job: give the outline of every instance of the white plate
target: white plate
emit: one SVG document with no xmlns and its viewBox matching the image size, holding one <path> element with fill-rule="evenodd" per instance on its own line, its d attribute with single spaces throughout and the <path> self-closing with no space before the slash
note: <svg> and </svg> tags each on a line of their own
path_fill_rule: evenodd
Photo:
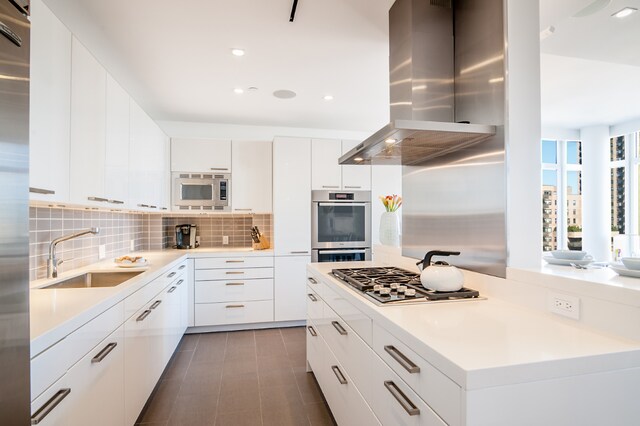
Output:
<svg viewBox="0 0 640 426">
<path fill-rule="evenodd" d="M 543 260 L 550 264 L 554 265 L 571 266 L 572 263 L 581 266 L 585 266 L 591 263 L 594 259 L 590 256 L 587 256 L 583 259 L 579 260 L 561 259 L 556 258 L 552 256 L 543 256 Z"/>
<path fill-rule="evenodd" d="M 118 267 L 125 268 L 134 268 L 148 266 L 149 263 L 145 258 L 144 261 L 140 261 L 140 260 L 135 263 L 127 262 L 121 262 L 115 261 L 115 263 Z"/>
<path fill-rule="evenodd" d="M 640 270 L 632 270 L 628 269 L 622 265 L 618 264 L 612 264 L 614 263 L 610 264 L 610 268 L 619 275 L 624 276 L 638 278 L 640 278 Z"/>
</svg>

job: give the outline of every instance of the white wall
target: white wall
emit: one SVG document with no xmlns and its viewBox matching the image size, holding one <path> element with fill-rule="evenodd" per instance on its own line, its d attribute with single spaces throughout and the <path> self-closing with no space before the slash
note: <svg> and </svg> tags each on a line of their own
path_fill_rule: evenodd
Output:
<svg viewBox="0 0 640 426">
<path fill-rule="evenodd" d="M 382 213 L 386 211 L 382 203 L 378 198 L 379 196 L 396 194 L 402 196 L 402 166 L 393 166 L 389 165 L 385 166 L 377 165 L 379 166 L 372 166 L 371 172 L 372 222 L 372 245 L 380 244 L 379 237 L 379 232 L 380 220 Z M 402 229 L 402 206 L 398 211 L 398 215 L 400 219 L 400 233 Z"/>
<path fill-rule="evenodd" d="M 543 126 L 541 134 L 542 139 L 559 140 L 579 140 L 580 136 L 580 131 L 577 129 L 571 129 L 555 127 Z"/>
<path fill-rule="evenodd" d="M 617 124 L 610 127 L 609 132 L 611 137 L 613 137 L 632 133 L 640 131 L 640 118 Z M 640 99 L 638 102 L 640 103 Z"/>
</svg>

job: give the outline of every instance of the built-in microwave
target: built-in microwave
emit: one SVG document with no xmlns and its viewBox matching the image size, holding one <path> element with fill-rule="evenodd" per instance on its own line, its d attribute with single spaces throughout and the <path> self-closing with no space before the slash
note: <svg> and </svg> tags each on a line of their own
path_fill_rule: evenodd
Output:
<svg viewBox="0 0 640 426">
<path fill-rule="evenodd" d="M 173 210 L 178 211 L 198 210 L 201 211 L 230 211 L 231 207 L 230 185 L 231 183 L 230 174 L 172 172 L 172 202 Z"/>
</svg>

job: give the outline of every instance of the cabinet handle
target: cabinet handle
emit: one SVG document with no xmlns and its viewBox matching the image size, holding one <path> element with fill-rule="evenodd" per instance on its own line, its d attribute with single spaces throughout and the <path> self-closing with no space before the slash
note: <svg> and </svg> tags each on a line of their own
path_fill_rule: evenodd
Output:
<svg viewBox="0 0 640 426">
<path fill-rule="evenodd" d="M 340 187 L 338 186 L 333 186 L 327 185 L 323 185 L 322 188 L 333 189 L 337 189 Z"/>
<path fill-rule="evenodd" d="M 181 285 L 184 281 L 185 280 L 181 279 L 175 284 L 177 285 Z"/>
<path fill-rule="evenodd" d="M 341 385 L 342 384 L 346 384 L 348 383 L 346 379 L 342 373 L 337 365 L 332 365 L 331 368 Z"/>
<path fill-rule="evenodd" d="M 345 188 L 350 189 L 361 189 L 361 186 L 344 186 Z"/>
<path fill-rule="evenodd" d="M 414 405 L 408 398 L 397 386 L 393 381 L 385 381 L 384 385 L 387 389 L 394 397 L 398 401 L 402 407 L 410 416 L 419 415 L 421 410 Z"/>
<path fill-rule="evenodd" d="M 92 358 L 91 363 L 98 363 L 102 361 L 108 354 L 112 352 L 113 348 L 114 350 L 117 345 L 116 341 L 111 343 L 107 344 L 97 355 Z"/>
<path fill-rule="evenodd" d="M 29 187 L 29 192 L 32 193 L 42 194 L 47 195 L 51 195 L 55 194 L 55 191 L 53 190 L 39 188 L 33 187 Z"/>
<path fill-rule="evenodd" d="M 291 251 L 290 254 L 307 254 L 310 252 L 308 251 Z"/>
<path fill-rule="evenodd" d="M 309 300 L 310 298 L 313 302 L 317 302 L 317 297 L 316 299 L 315 295 L 311 294 L 308 294 Z"/>
<path fill-rule="evenodd" d="M 349 334 L 347 332 L 341 325 L 338 321 L 332 321 L 331 323 L 336 330 L 337 330 L 340 335 L 345 335 Z"/>
<path fill-rule="evenodd" d="M 384 345 L 384 350 L 408 372 L 412 374 L 420 372 L 420 367 L 414 363 L 401 352 L 396 348 L 392 345 Z"/>
<path fill-rule="evenodd" d="M 186 266 L 187 265 L 182 265 L 177 269 L 181 270 L 185 268 Z"/>
<path fill-rule="evenodd" d="M 108 202 L 109 200 L 105 198 L 99 197 L 95 197 L 91 196 L 86 198 L 90 201 L 103 202 Z"/>
<path fill-rule="evenodd" d="M 167 277 L 167 278 L 171 278 L 176 275 L 176 272 L 171 272 Z"/>
<path fill-rule="evenodd" d="M 114 200 L 107 200 L 108 203 L 117 204 L 124 204 L 124 201 L 117 200 L 113 199 Z"/>
<path fill-rule="evenodd" d="M 313 337 L 317 337 L 317 333 L 313 327 L 311 326 L 309 326 L 307 327 L 309 332 Z"/>
<path fill-rule="evenodd" d="M 246 261 L 242 260 L 226 260 L 225 263 L 243 263 Z"/>
<path fill-rule="evenodd" d="M 244 272 L 242 271 L 228 271 L 225 273 L 229 275 L 232 274 L 244 274 Z"/>
<path fill-rule="evenodd" d="M 162 207 L 159 209 L 164 210 L 165 210 L 165 211 L 169 209 L 166 207 Z"/>
<path fill-rule="evenodd" d="M 226 168 L 210 168 L 210 170 L 217 171 L 227 171 L 230 169 Z"/>
<path fill-rule="evenodd" d="M 310 277 L 306 278 L 309 279 L 307 280 L 313 284 L 317 284 L 317 282 L 314 278 Z"/>
<path fill-rule="evenodd" d="M 228 286 L 242 286 L 246 283 L 242 282 L 229 282 L 224 285 Z"/>
<path fill-rule="evenodd" d="M 172 286 L 167 292 L 167 293 L 171 293 L 175 291 L 177 287 L 176 286 Z"/>
<path fill-rule="evenodd" d="M 137 204 L 138 207 L 148 208 L 149 206 L 150 205 L 144 204 Z"/>
<path fill-rule="evenodd" d="M 235 211 L 249 211 L 249 212 L 253 210 L 250 208 L 234 208 Z"/>
<path fill-rule="evenodd" d="M 227 305 L 224 307 L 229 308 L 243 308 L 246 306 L 242 304 L 238 305 Z"/>
<path fill-rule="evenodd" d="M 71 390 L 70 388 L 63 388 L 57 392 L 40 408 L 32 415 L 31 420 L 31 425 L 36 425 L 43 421 L 46 416 L 54 409 L 70 394 Z"/>
<path fill-rule="evenodd" d="M 136 321 L 139 322 L 144 321 L 147 317 L 152 311 L 150 310 L 145 310 L 140 316 L 136 318 Z"/>
<path fill-rule="evenodd" d="M 156 209 L 158 207 L 154 205 L 149 205 L 150 208 Z"/>
<path fill-rule="evenodd" d="M 150 310 L 151 308 L 152 310 L 157 308 L 162 302 L 161 300 L 157 300 L 150 306 Z"/>
</svg>

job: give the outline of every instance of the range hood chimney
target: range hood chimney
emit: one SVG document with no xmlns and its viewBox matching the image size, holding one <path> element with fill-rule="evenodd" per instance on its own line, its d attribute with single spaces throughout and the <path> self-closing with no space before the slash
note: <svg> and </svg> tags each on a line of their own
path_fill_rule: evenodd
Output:
<svg viewBox="0 0 640 426">
<path fill-rule="evenodd" d="M 454 9 L 451 0 L 396 0 L 389 12 L 390 123 L 345 154 L 339 160 L 340 164 L 389 164 L 418 165 L 430 160 L 481 142 L 492 137 L 496 132 L 495 125 L 469 124 L 468 118 L 456 117 L 455 94 Z"/>
</svg>

